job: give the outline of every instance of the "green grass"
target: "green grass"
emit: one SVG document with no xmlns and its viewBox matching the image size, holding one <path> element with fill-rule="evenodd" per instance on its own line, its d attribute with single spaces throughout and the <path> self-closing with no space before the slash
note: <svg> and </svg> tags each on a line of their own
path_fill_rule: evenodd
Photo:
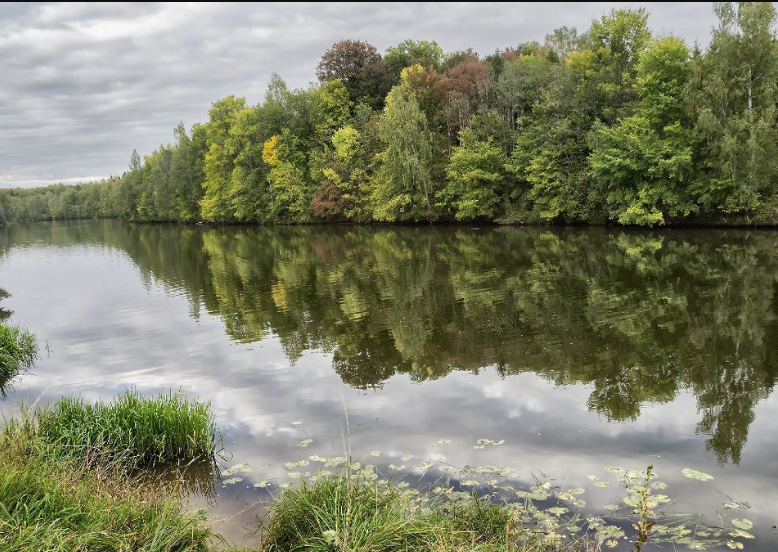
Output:
<svg viewBox="0 0 778 552">
<path fill-rule="evenodd" d="M 438 552 L 490 552 L 579 551 L 581 542 L 567 545 L 545 544 L 518 524 L 512 510 L 504 505 L 497 505 L 475 498 L 462 504 L 430 505 L 422 507 L 419 502 L 387 485 L 379 486 L 342 477 L 325 477 L 314 483 L 302 482 L 299 487 L 287 490 L 271 506 L 262 546 L 263 552 L 286 552 L 297 551 L 320 552 L 382 552 L 405 551 Z"/>
<path fill-rule="evenodd" d="M 200 516 L 186 513 L 175 499 L 136 479 L 124 477 L 105 466 L 92 466 L 72 460 L 54 459 L 47 451 L 48 445 L 27 422 L 6 424 L 0 436 L 0 550 L 11 552 L 204 552 L 212 550 L 213 535 Z"/>
<path fill-rule="evenodd" d="M 38 357 L 38 347 L 36 337 L 30 332 L 20 328 L 0 323 L 0 393 L 4 392 L 6 384 L 23 369 L 28 369 L 32 367 Z"/>
<path fill-rule="evenodd" d="M 91 404 L 76 398 L 63 397 L 53 407 L 36 410 L 34 417 L 38 434 L 61 456 L 121 463 L 125 467 L 131 469 L 200 460 L 213 460 L 216 439 L 214 418 L 209 404 L 190 400 L 176 394 L 164 394 L 154 397 L 144 397 L 132 392 L 126 392 L 110 403 L 99 402 Z"/>
</svg>

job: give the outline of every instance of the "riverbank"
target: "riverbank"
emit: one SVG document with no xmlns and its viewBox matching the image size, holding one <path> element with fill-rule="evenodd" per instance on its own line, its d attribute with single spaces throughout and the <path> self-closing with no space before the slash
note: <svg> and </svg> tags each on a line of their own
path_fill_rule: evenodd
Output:
<svg viewBox="0 0 778 552">
<path fill-rule="evenodd" d="M 206 552 L 230 549 L 223 538 L 211 528 L 204 513 L 186 511 L 176 477 L 150 478 L 141 470 L 127 471 L 127 465 L 140 466 L 154 445 L 125 443 L 122 452 L 108 436 L 126 435 L 127 420 L 137 417 L 127 409 L 127 394 L 112 405 L 92 405 L 64 398 L 55 408 L 28 413 L 7 422 L 0 433 L 0 544 L 4 550 L 25 552 L 86 550 Z M 573 551 L 581 549 L 582 541 L 569 544 L 549 539 L 546 531 L 530 531 L 521 525 L 514 509 L 474 497 L 460 502 L 422 503 L 414 496 L 384 482 L 368 480 L 349 473 L 339 476 L 326 476 L 285 491 L 270 507 L 257 551 L 311 550 L 372 551 L 416 550 L 423 551 Z M 204 406 L 159 398 L 146 400 L 146 412 L 153 403 L 171 418 L 189 418 L 193 408 Z M 102 435 L 96 436 L 86 430 L 75 435 L 70 424 L 93 415 L 100 412 Z M 145 435 L 158 443 L 169 442 L 175 433 L 170 423 L 153 428 L 145 427 Z M 187 452 L 177 449 L 182 460 L 188 458 Z M 140 432 L 131 439 L 142 441 Z"/>
</svg>

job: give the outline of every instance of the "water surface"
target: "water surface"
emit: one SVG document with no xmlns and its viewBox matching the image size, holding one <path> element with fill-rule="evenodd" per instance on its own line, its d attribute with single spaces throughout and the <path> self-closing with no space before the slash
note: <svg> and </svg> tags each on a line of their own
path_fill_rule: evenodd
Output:
<svg viewBox="0 0 778 552">
<path fill-rule="evenodd" d="M 675 510 L 700 512 L 711 524 L 733 499 L 751 506 L 736 515 L 754 520 L 757 540 L 747 543 L 747 550 L 775 550 L 778 538 L 772 528 L 778 520 L 778 402 L 772 392 L 778 375 L 778 232 L 739 230 L 641 231 L 569 228 L 381 227 L 210 228 L 97 221 L 16 226 L 0 231 L 0 285 L 14 295 L 3 303 L 13 322 L 32 329 L 49 347 L 33 372 L 16 379 L 0 407 L 8 415 L 22 402 L 49 401 L 66 394 L 108 399 L 129 386 L 148 394 L 170 389 L 213 402 L 229 458 L 222 464 L 248 463 L 257 470 L 236 474 L 244 479 L 231 485 L 218 484 L 210 507 L 214 518 L 228 518 L 219 526 L 238 542 L 259 509 L 250 506 L 288 480 L 285 462 L 350 454 L 389 475 L 403 476 L 413 482 L 446 464 L 453 468 L 489 464 L 513 467 L 520 482 L 551 478 L 555 485 L 585 487 L 586 514 L 620 497 L 618 488 L 596 489 L 586 475 L 608 476 L 607 465 L 641 470 L 651 463 L 676 498 Z M 681 476 L 683 467 L 711 473 L 716 478 L 707 484 Z M 503 444 L 478 448 L 478 439 L 504 440 Z M 413 468 L 424 462 L 438 462 L 432 470 Z M 316 471 L 315 463 L 292 471 Z"/>
</svg>

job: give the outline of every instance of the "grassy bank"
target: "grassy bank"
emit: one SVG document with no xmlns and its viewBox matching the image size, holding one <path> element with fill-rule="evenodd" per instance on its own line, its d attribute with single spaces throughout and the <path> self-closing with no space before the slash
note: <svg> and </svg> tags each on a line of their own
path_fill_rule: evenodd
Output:
<svg viewBox="0 0 778 552">
<path fill-rule="evenodd" d="M 202 516 L 186 512 L 175 484 L 148 477 L 148 470 L 126 469 L 161 465 L 161 461 L 186 461 L 214 452 L 214 428 L 209 406 L 169 394 L 147 399 L 128 392 L 111 403 L 90 403 L 65 397 L 49 409 L 38 409 L 6 422 L 0 433 L 0 550 L 18 552 L 110 551 L 179 552 L 223 550 L 227 547 Z M 573 552 L 581 547 L 576 545 L 544 544 L 520 525 L 510 507 L 493 505 L 476 498 L 458 503 L 424 504 L 389 484 L 339 476 L 328 476 L 284 491 L 271 505 L 258 550 L 264 552 L 299 550 L 357 552 L 430 551 L 512 551 L 517 552 L 548 551 Z"/>
<path fill-rule="evenodd" d="M 90 465 L 71 459 L 57 458 L 51 454 L 50 445 L 27 424 L 12 423 L 5 426 L 0 437 L 0 548 L 9 552 L 136 551 L 151 552 L 204 552 L 212 549 L 212 533 L 201 517 L 185 512 L 180 503 L 159 488 L 118 474 L 112 465 Z"/>
</svg>

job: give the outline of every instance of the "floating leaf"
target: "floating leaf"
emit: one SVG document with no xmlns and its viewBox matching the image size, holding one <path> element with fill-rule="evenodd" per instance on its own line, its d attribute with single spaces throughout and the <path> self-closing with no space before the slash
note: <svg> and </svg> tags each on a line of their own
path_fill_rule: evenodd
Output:
<svg viewBox="0 0 778 552">
<path fill-rule="evenodd" d="M 739 529 L 746 530 L 750 530 L 753 526 L 753 522 L 744 518 L 739 519 L 732 519 L 731 521 L 732 525 Z"/>
<path fill-rule="evenodd" d="M 557 516 L 561 516 L 561 515 L 566 513 L 569 511 L 567 508 L 561 507 L 553 507 L 546 510 L 550 513 Z"/>
<path fill-rule="evenodd" d="M 624 470 L 620 467 L 617 467 L 613 466 L 611 467 L 606 467 L 605 470 L 609 472 L 614 473 L 623 471 Z"/>
<path fill-rule="evenodd" d="M 462 487 L 463 486 L 470 486 L 474 487 L 479 486 L 479 485 L 478 481 L 470 479 L 469 480 L 465 480 L 461 482 Z"/>
<path fill-rule="evenodd" d="M 618 546 L 619 542 L 618 540 L 612 539 L 608 539 L 610 540 L 606 540 L 604 544 L 610 548 L 615 548 Z"/>
<path fill-rule="evenodd" d="M 689 468 L 684 468 L 681 473 L 686 477 L 697 480 L 702 481 L 709 481 L 715 479 L 712 475 Z"/>
<path fill-rule="evenodd" d="M 402 471 L 406 470 L 406 466 L 404 465 L 400 465 L 390 464 L 389 467 L 390 470 L 398 471 Z"/>
<path fill-rule="evenodd" d="M 618 505 L 614 504 L 611 504 L 604 506 L 604 509 L 610 511 L 618 511 L 621 507 Z"/>
<path fill-rule="evenodd" d="M 378 457 L 382 455 L 382 452 L 380 451 L 375 450 L 371 452 L 371 456 L 376 457 Z"/>
<path fill-rule="evenodd" d="M 296 447 L 304 447 L 302 448 L 309 446 L 312 442 L 313 444 L 313 440 L 309 438 L 305 439 L 304 439 L 297 443 Z"/>
<path fill-rule="evenodd" d="M 568 492 L 573 495 L 579 495 L 585 493 L 585 490 L 582 488 L 572 488 L 574 489 L 570 489 Z"/>
<path fill-rule="evenodd" d="M 261 481 L 255 482 L 253 486 L 256 488 L 265 488 L 268 486 L 269 482 L 268 480 L 263 480 Z"/>
<path fill-rule="evenodd" d="M 604 488 L 608 487 L 609 486 L 609 482 L 605 481 L 598 481 L 593 484 L 595 487 Z"/>
<path fill-rule="evenodd" d="M 302 421 L 293 421 L 292 420 L 291 425 L 295 426 L 303 424 L 302 423 Z"/>
<path fill-rule="evenodd" d="M 596 475 L 590 475 L 592 474 L 588 475 L 587 474 L 587 478 L 592 481 L 598 481 L 599 479 L 600 478 Z"/>
<path fill-rule="evenodd" d="M 741 542 L 733 541 L 727 541 L 727 545 L 730 549 L 737 550 L 741 550 L 745 547 L 744 546 Z"/>
<path fill-rule="evenodd" d="M 735 531 L 732 531 L 728 534 L 733 537 L 738 537 L 750 539 L 756 538 L 752 534 L 740 529 L 736 529 Z"/>
<path fill-rule="evenodd" d="M 223 472 L 222 471 L 222 475 L 226 476 L 230 476 L 236 473 L 241 472 L 249 472 L 257 470 L 252 466 L 245 463 L 241 463 L 231 467 Z"/>
<path fill-rule="evenodd" d="M 667 488 L 667 484 L 663 482 L 659 481 L 658 481 L 651 484 L 651 488 L 658 490 L 663 490 Z"/>
<path fill-rule="evenodd" d="M 328 460 L 327 459 L 318 455 L 311 455 L 313 456 L 309 456 L 309 460 L 315 462 L 325 462 Z"/>
<path fill-rule="evenodd" d="M 401 460 L 405 462 L 413 458 L 412 456 L 406 455 L 401 457 Z"/>
<path fill-rule="evenodd" d="M 232 485 L 237 483 L 243 481 L 243 477 L 233 477 L 227 479 L 221 482 L 225 485 Z"/>
</svg>

